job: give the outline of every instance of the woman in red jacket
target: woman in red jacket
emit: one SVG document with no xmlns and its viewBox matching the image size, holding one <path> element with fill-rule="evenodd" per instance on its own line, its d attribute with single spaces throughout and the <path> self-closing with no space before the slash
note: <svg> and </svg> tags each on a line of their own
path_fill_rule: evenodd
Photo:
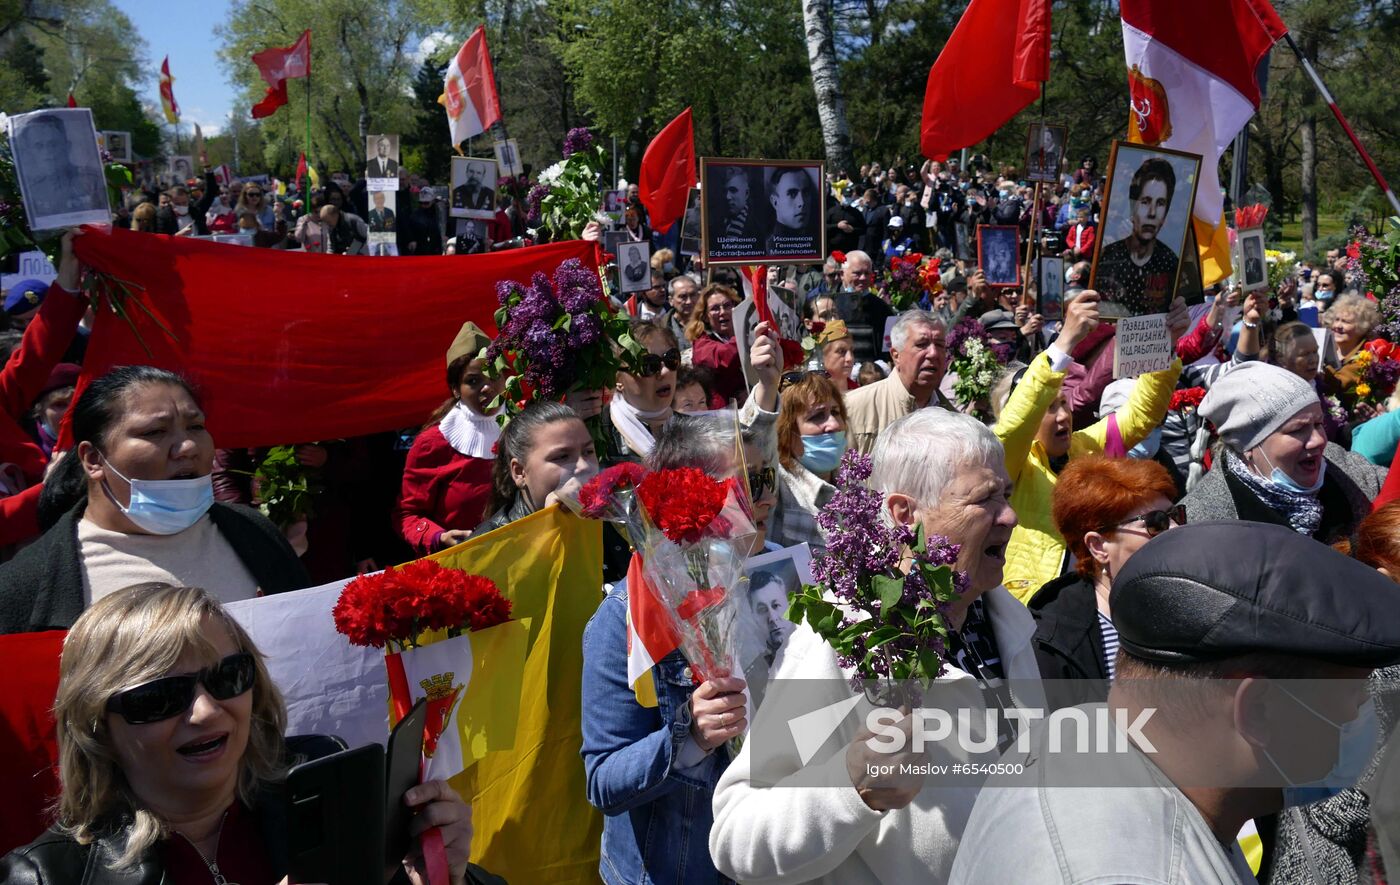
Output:
<svg viewBox="0 0 1400 885">
<path fill-rule="evenodd" d="M 407 457 L 398 510 L 400 533 L 418 554 L 424 555 L 462 543 L 487 515 L 492 492 L 492 469 L 500 430 L 489 404 L 501 392 L 502 382 L 484 377 L 485 361 L 476 357 L 491 341 L 473 322 L 465 322 L 446 354 L 449 397 L 416 438 Z"/>
<path fill-rule="evenodd" d="M 734 333 L 733 308 L 740 300 L 738 293 L 730 287 L 718 284 L 711 284 L 703 288 L 696 303 L 695 310 L 685 328 L 686 337 L 692 341 L 692 366 L 708 368 L 714 376 L 714 391 L 711 398 L 711 408 L 724 408 L 732 398 L 743 398 L 746 388 Z"/>
</svg>

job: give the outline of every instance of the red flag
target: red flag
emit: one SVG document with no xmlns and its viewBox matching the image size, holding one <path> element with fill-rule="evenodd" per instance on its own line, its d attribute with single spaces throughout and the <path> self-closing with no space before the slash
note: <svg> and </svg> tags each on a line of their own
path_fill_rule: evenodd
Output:
<svg viewBox="0 0 1400 885">
<path fill-rule="evenodd" d="M 693 124 L 691 108 L 687 108 L 664 127 L 648 146 L 642 160 L 639 178 L 639 196 L 648 213 L 652 228 L 664 234 L 684 214 L 689 192 L 696 180 Z"/>
<path fill-rule="evenodd" d="M 445 107 L 448 116 L 451 142 L 454 146 L 485 131 L 501 119 L 502 115 L 484 26 L 479 26 L 457 51 L 445 72 L 444 91 L 437 101 Z"/>
<path fill-rule="evenodd" d="M 175 124 L 179 122 L 179 107 L 173 94 L 173 78 L 170 72 L 168 56 L 162 62 L 159 84 L 159 91 L 164 115 L 168 122 Z"/>
<path fill-rule="evenodd" d="M 566 259 L 575 258 L 592 271 L 593 242 L 571 241 L 471 256 L 403 257 L 390 262 L 370 258 L 262 250 L 258 274 L 246 274 L 246 251 L 190 238 L 88 228 L 75 242 L 83 264 L 136 284 L 130 297 L 140 300 L 174 336 L 173 340 L 144 310 L 133 306 L 129 313 L 142 338 L 139 342 L 126 321 L 110 311 L 99 311 L 78 387 L 79 394 L 91 378 L 117 365 L 148 364 L 181 371 L 201 388 L 211 431 L 222 447 L 239 448 L 299 439 L 337 439 L 421 423 L 440 399 L 441 358 L 461 322 L 469 320 L 493 334 L 497 280 L 529 281 L 535 272 L 550 274 Z M 385 303 L 413 305 L 396 317 L 389 335 L 381 322 Z M 280 296 L 288 290 L 306 294 L 294 300 Z"/>
<path fill-rule="evenodd" d="M 1039 95 L 1040 85 L 1049 77 L 1050 21 L 1050 0 L 972 0 L 930 71 L 924 101 L 921 127 L 921 152 L 930 159 L 945 159 L 952 151 L 977 144 L 1031 103 Z M 1008 15 L 1008 4 L 1017 11 Z"/>
<path fill-rule="evenodd" d="M 67 108 L 77 108 L 78 106 L 75 98 L 72 92 L 70 91 L 67 98 Z"/>
<path fill-rule="evenodd" d="M 265 97 L 252 108 L 252 116 L 257 119 L 269 116 L 288 102 L 286 80 L 310 76 L 311 63 L 310 50 L 310 32 L 308 28 L 292 46 L 283 48 L 276 47 L 265 49 L 250 56 L 268 87 Z"/>
</svg>

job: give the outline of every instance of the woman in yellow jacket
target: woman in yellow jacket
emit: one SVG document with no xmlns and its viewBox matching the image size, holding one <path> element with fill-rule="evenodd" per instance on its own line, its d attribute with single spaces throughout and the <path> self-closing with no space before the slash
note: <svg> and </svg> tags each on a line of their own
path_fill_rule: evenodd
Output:
<svg viewBox="0 0 1400 885">
<path fill-rule="evenodd" d="M 1098 293 L 1086 289 L 1066 306 L 1064 323 L 1057 340 L 1011 379 L 1009 396 L 999 389 L 994 399 L 1001 407 L 993 430 L 1004 446 L 1006 468 L 1014 486 L 1011 502 L 1019 520 L 1007 547 L 1004 586 L 1024 604 L 1044 584 L 1062 574 L 1067 549 L 1051 515 L 1051 498 L 1058 472 L 1071 458 L 1104 454 L 1110 418 L 1115 419 L 1125 452 L 1147 437 L 1164 419 L 1183 364 L 1176 358 L 1168 369 L 1141 375 L 1128 400 L 1114 415 L 1080 431 L 1072 430 L 1072 414 L 1060 389 L 1074 349 L 1099 323 Z M 1184 302 L 1179 298 L 1172 304 L 1167 323 L 1172 344 L 1188 327 L 1189 318 Z"/>
</svg>

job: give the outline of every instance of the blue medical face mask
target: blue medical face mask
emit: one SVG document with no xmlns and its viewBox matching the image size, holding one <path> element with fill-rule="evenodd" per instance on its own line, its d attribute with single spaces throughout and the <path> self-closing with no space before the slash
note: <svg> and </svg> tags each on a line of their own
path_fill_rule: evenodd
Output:
<svg viewBox="0 0 1400 885">
<path fill-rule="evenodd" d="M 1161 439 L 1163 427 L 1158 426 L 1143 440 L 1129 450 L 1127 457 L 1142 460 L 1149 460 L 1154 459 L 1160 448 Z"/>
<path fill-rule="evenodd" d="M 1273 466 L 1271 462 L 1261 449 L 1258 454 L 1271 466 L 1271 472 L 1268 480 L 1275 485 L 1291 493 L 1303 495 L 1310 495 L 1316 493 L 1322 486 L 1325 478 L 1327 465 L 1326 459 L 1322 460 L 1317 478 L 1311 487 L 1305 487 L 1296 482 L 1293 478 L 1278 468 Z"/>
<path fill-rule="evenodd" d="M 1307 711 L 1337 729 L 1339 735 L 1337 759 L 1331 769 L 1320 778 L 1304 783 L 1293 783 L 1266 749 L 1262 750 L 1267 759 L 1287 784 L 1283 789 L 1284 807 L 1296 807 L 1311 804 L 1334 796 L 1356 784 L 1368 766 L 1377 748 L 1379 728 L 1373 700 L 1367 700 L 1359 709 L 1355 719 L 1340 726 L 1279 685 L 1281 690 Z"/>
<path fill-rule="evenodd" d="M 212 475 L 178 480 L 149 480 L 129 479 L 123 475 L 103 456 L 105 467 L 127 482 L 130 488 L 129 505 L 122 506 L 104 480 L 103 487 L 110 500 L 137 526 L 150 533 L 160 535 L 173 535 L 191 527 L 209 510 L 213 502 Z"/>
<path fill-rule="evenodd" d="M 845 431 L 835 431 L 802 437 L 804 450 L 800 460 L 804 467 L 816 474 L 825 474 L 835 470 L 847 448 Z"/>
</svg>

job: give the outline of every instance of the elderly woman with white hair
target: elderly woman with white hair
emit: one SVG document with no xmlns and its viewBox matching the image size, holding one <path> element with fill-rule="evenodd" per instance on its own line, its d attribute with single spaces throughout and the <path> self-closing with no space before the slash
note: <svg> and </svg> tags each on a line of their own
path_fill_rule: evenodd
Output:
<svg viewBox="0 0 1400 885">
<path fill-rule="evenodd" d="M 978 791 L 975 787 L 951 788 L 923 775 L 883 776 L 877 766 L 892 759 L 871 749 L 859 725 L 873 709 L 865 697 L 852 697 L 851 672 L 839 666 L 835 650 L 805 623 L 798 626 L 777 660 L 767 695 L 741 751 L 720 778 L 715 792 L 709 850 L 720 873 L 740 881 L 857 883 L 945 881 Z M 972 711 L 972 721 L 982 722 L 982 710 L 1018 704 L 1044 708 L 1044 698 L 1031 639 L 1035 628 L 1030 614 L 1000 585 L 1007 544 L 1017 519 L 1009 503 L 1011 483 L 1004 466 L 1002 447 L 991 431 L 972 417 L 940 409 L 922 409 L 893 423 L 878 439 L 870 485 L 883 491 L 885 518 L 943 536 L 962 547 L 955 567 L 967 573 L 970 588 L 949 608 L 948 668 L 934 685 L 939 707 Z M 846 715 L 822 746 L 799 751 L 786 736 L 792 717 L 840 704 L 855 705 L 856 715 Z M 966 761 L 960 749 L 942 743 L 924 746 L 932 763 Z"/>
<path fill-rule="evenodd" d="M 1322 322 L 1330 332 L 1341 359 L 1340 366 L 1325 366 L 1323 370 L 1323 392 L 1339 396 L 1350 406 L 1356 399 L 1355 388 L 1364 373 L 1364 366 L 1359 360 L 1365 341 L 1380 323 L 1380 313 L 1375 303 L 1360 295 L 1348 294 L 1338 297 L 1334 304 L 1322 314 Z"/>
<path fill-rule="evenodd" d="M 1215 427 L 1218 440 L 1212 467 L 1183 499 L 1189 522 L 1232 519 L 1288 525 L 1298 532 L 1328 543 L 1347 537 L 1370 511 L 1370 504 L 1379 492 L 1384 470 L 1326 440 L 1322 405 L 1311 384 L 1285 368 L 1253 361 L 1225 375 L 1210 389 L 1199 407 L 1200 416 Z"/>
</svg>

